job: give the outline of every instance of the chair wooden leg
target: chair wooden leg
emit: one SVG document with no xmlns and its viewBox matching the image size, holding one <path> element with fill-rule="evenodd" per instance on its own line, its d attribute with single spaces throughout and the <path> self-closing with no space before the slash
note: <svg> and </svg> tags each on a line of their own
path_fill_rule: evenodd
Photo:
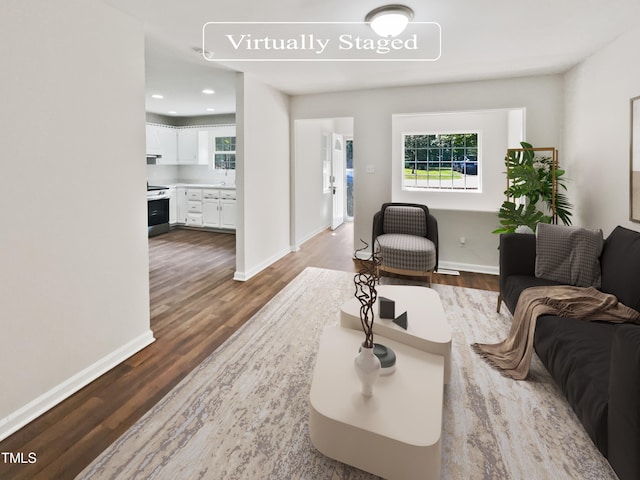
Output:
<svg viewBox="0 0 640 480">
<path fill-rule="evenodd" d="M 499 313 L 501 308 L 502 299 L 500 294 L 498 295 L 497 308 L 497 313 Z"/>
</svg>

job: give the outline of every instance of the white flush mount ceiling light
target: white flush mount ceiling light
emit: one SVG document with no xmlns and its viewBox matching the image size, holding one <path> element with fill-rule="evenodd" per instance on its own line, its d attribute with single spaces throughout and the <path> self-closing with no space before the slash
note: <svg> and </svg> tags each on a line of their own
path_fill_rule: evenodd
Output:
<svg viewBox="0 0 640 480">
<path fill-rule="evenodd" d="M 159 94 L 152 94 L 151 97 L 155 99 L 163 99 L 164 97 L 163 95 Z"/>
<path fill-rule="evenodd" d="M 394 4 L 379 7 L 373 10 L 366 15 L 365 20 L 370 26 L 375 33 L 382 37 L 394 37 L 402 33 L 405 29 L 409 22 L 413 17 L 413 9 L 403 5 Z"/>
<path fill-rule="evenodd" d="M 214 94 L 215 92 L 214 90 L 210 89 L 204 89 L 203 88 L 202 93 L 209 95 Z"/>
</svg>

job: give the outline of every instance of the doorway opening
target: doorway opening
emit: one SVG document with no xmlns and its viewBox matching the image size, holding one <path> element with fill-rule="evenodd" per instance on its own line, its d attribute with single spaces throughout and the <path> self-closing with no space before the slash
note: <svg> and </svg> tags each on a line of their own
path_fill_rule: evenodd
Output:
<svg viewBox="0 0 640 480">
<path fill-rule="evenodd" d="M 353 191 L 354 183 L 353 150 L 353 138 L 345 138 L 345 156 L 346 170 L 345 168 L 346 176 L 346 215 L 345 220 L 353 222 L 354 218 L 354 206 Z"/>
<path fill-rule="evenodd" d="M 298 119 L 294 122 L 294 149 L 292 215 L 292 246 L 297 249 L 306 241 L 329 228 L 335 230 L 345 221 L 352 221 L 355 214 L 355 202 L 353 185 L 354 141 L 354 119 L 350 117 L 338 117 L 334 118 Z"/>
<path fill-rule="evenodd" d="M 344 139 L 343 135 L 333 132 L 330 137 L 330 159 L 331 165 L 330 188 L 332 203 L 332 210 L 331 229 L 335 230 L 345 221 L 346 205 L 345 201 L 346 197 L 346 170 L 345 165 L 346 151 Z"/>
</svg>

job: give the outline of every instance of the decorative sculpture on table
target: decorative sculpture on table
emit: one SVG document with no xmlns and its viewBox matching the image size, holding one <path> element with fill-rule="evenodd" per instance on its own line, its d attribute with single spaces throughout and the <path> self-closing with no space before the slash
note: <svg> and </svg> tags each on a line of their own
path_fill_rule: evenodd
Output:
<svg viewBox="0 0 640 480">
<path fill-rule="evenodd" d="M 380 318 L 391 319 L 395 319 L 395 303 L 393 300 L 383 297 L 378 297 L 379 305 L 379 314 Z"/>
<path fill-rule="evenodd" d="M 376 282 L 378 278 L 377 273 L 380 259 L 376 251 L 373 251 L 369 259 L 360 261 L 362 269 L 354 276 L 355 296 L 360 303 L 360 318 L 365 337 L 359 352 L 355 359 L 355 368 L 362 385 L 362 394 L 366 397 L 372 396 L 373 386 L 380 373 L 381 363 L 374 353 L 373 331 L 374 313 L 373 307 L 377 299 Z M 356 251 L 356 259 L 358 252 L 368 249 L 368 244 L 361 240 L 365 246 Z"/>
</svg>

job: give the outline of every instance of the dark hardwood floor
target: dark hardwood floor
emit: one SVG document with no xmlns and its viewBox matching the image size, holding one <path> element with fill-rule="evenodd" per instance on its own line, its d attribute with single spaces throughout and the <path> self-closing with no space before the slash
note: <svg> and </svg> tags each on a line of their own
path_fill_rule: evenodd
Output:
<svg viewBox="0 0 640 480">
<path fill-rule="evenodd" d="M 7 464 L 0 456 L 0 479 L 72 479 L 236 330 L 307 266 L 312 266 L 354 272 L 359 268 L 353 260 L 353 224 L 345 224 L 335 232 L 325 231 L 304 244 L 299 252 L 291 253 L 247 282 L 233 281 L 235 266 L 235 239 L 234 235 L 186 230 L 175 230 L 149 240 L 151 327 L 157 340 L 153 344 L 116 367 L 0 443 L 0 452 L 24 453 L 25 462 L 30 452 L 35 452 L 37 461 L 31 464 Z M 434 274 L 433 282 L 437 283 L 498 291 L 498 278 L 494 276 L 461 272 L 460 276 Z"/>
</svg>

